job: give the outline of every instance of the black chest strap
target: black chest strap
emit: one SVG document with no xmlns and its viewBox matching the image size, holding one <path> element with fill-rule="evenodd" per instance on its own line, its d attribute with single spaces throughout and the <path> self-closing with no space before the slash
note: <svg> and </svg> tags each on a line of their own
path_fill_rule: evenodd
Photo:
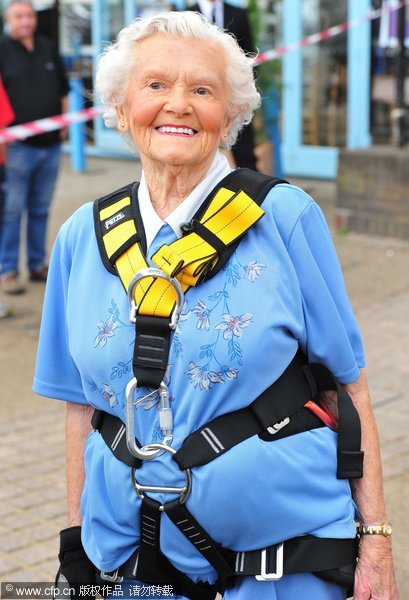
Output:
<svg viewBox="0 0 409 600">
<path fill-rule="evenodd" d="M 305 403 L 318 397 L 319 391 L 336 390 L 338 399 L 337 476 L 340 479 L 361 478 L 363 468 L 363 453 L 360 448 L 361 444 L 361 432 L 359 416 L 350 397 L 325 366 L 317 364 L 307 364 L 303 354 L 300 350 L 280 378 L 275 382 L 247 407 L 217 417 L 188 436 L 173 458 L 182 470 L 206 464 L 220 456 L 236 445 L 254 435 L 261 435 L 270 429 L 271 433 L 267 439 L 273 441 L 283 437 L 322 426 L 322 422 L 303 407 Z M 99 430 L 105 441 L 117 458 L 132 467 L 137 468 L 142 464 L 128 450 L 125 437 L 125 427 L 120 419 L 102 411 L 96 410 L 93 416 L 92 423 L 94 428 Z"/>
<path fill-rule="evenodd" d="M 242 441 L 288 419 L 291 421 L 310 399 L 317 399 L 319 392 L 336 391 L 338 400 L 337 479 L 361 478 L 363 468 L 363 453 L 361 449 L 361 430 L 359 416 L 350 397 L 325 366 L 317 364 L 305 364 L 299 368 L 299 363 L 302 358 L 298 353 L 291 364 L 280 378 L 269 387 L 253 402 L 248 407 L 219 416 L 188 436 L 173 458 L 182 470 L 206 464 L 217 458 Z"/>
</svg>

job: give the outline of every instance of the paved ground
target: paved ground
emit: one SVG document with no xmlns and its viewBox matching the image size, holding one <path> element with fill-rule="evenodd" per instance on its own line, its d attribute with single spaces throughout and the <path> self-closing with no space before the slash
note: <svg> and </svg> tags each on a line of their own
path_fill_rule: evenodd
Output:
<svg viewBox="0 0 409 600">
<path fill-rule="evenodd" d="M 65 526 L 65 483 L 63 445 L 65 407 L 61 403 L 37 397 L 30 391 L 41 311 L 43 288 L 42 284 L 30 284 L 28 293 L 12 300 L 14 307 L 14 318 L 0 321 L 0 347 L 3 399 L 0 404 L 0 575 L 1 581 L 52 581 L 55 573 L 59 530 Z M 366 345 L 369 375 L 382 444 L 386 495 L 390 519 L 395 527 L 394 542 L 396 565 L 402 600 L 409 600 L 409 534 L 407 503 L 409 492 L 409 395 L 407 384 L 409 377 L 409 363 L 407 356 L 409 345 L 409 242 L 352 234 L 335 235 L 335 241 L 343 268 L 350 296 L 358 318 Z M 100 159 L 91 159 L 86 174 L 73 174 L 66 159 L 61 171 L 52 215 L 50 242 L 61 223 L 81 204 L 138 177 L 138 166 L 132 162 Z M 316 181 L 302 182 L 322 206 L 331 224 L 335 185 Z"/>
</svg>

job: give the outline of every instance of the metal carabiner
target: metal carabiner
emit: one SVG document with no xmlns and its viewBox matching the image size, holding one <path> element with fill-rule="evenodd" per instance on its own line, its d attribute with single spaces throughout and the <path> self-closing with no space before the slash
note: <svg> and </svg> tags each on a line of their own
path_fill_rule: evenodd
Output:
<svg viewBox="0 0 409 600">
<path fill-rule="evenodd" d="M 128 449 L 132 455 L 141 460 L 152 460 L 162 452 L 162 450 L 148 450 L 149 444 L 141 448 L 138 447 L 135 440 L 134 409 L 134 392 L 137 386 L 137 380 L 134 378 L 127 383 L 125 394 L 126 424 L 126 441 Z M 173 419 L 172 410 L 170 407 L 168 391 L 166 384 L 162 382 L 159 388 L 160 397 L 159 406 L 159 422 L 164 438 L 162 444 L 166 446 L 171 443 L 173 436 Z"/>
<path fill-rule="evenodd" d="M 135 474 L 135 469 L 131 466 L 131 472 L 132 482 L 139 498 L 144 499 L 145 492 L 162 493 L 171 493 L 180 495 L 180 503 L 182 504 L 186 502 L 191 490 L 191 474 L 189 468 L 184 469 L 185 477 L 185 485 L 181 487 L 146 485 L 138 483 Z M 176 450 L 169 446 L 159 443 L 151 443 L 144 447 L 145 451 L 154 450 L 156 449 L 156 452 L 161 452 L 166 451 L 172 454 L 176 454 Z M 159 510 L 164 510 L 164 506 L 160 505 Z"/>
<path fill-rule="evenodd" d="M 150 267 L 142 269 L 136 273 L 130 282 L 127 294 L 131 306 L 130 315 L 130 321 L 134 324 L 138 307 L 136 305 L 134 297 L 134 289 L 136 284 L 142 279 L 149 277 L 153 277 L 165 279 L 167 281 L 172 285 L 175 290 L 177 298 L 176 304 L 171 316 L 170 327 L 173 331 L 176 328 L 183 305 L 184 301 L 184 293 L 180 283 L 176 278 L 172 278 L 160 269 Z"/>
</svg>

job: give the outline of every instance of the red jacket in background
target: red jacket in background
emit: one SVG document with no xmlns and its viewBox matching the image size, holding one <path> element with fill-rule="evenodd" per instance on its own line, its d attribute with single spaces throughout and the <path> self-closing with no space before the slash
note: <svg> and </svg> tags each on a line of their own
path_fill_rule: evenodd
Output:
<svg viewBox="0 0 409 600">
<path fill-rule="evenodd" d="M 14 119 L 14 113 L 11 105 L 7 95 L 4 89 L 1 78 L 0 79 L 0 129 L 7 127 Z M 0 143 L 0 164 L 4 164 L 4 149 Z"/>
</svg>

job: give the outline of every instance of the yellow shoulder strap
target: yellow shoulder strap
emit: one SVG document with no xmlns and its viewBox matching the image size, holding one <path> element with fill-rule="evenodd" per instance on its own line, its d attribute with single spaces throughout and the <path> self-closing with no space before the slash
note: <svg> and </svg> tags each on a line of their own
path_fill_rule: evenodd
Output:
<svg viewBox="0 0 409 600">
<path fill-rule="evenodd" d="M 263 216 L 264 212 L 244 191 L 235 192 L 225 187 L 221 187 L 217 190 L 200 220 L 191 222 L 191 231 L 171 244 L 162 246 L 152 258 L 153 263 L 168 276 L 177 279 L 185 292 L 192 286 L 196 285 L 217 262 L 221 253 L 238 239 Z M 148 267 L 142 248 L 131 210 L 131 195 L 113 198 L 109 204 L 101 207 L 99 211 L 99 228 L 101 232 L 102 246 L 109 262 L 114 264 L 126 291 L 136 273 Z M 167 279 L 148 276 L 136 282 L 133 292 L 133 298 L 139 314 L 167 317 L 172 314 L 176 298 L 175 291 L 172 285 Z"/>
</svg>

